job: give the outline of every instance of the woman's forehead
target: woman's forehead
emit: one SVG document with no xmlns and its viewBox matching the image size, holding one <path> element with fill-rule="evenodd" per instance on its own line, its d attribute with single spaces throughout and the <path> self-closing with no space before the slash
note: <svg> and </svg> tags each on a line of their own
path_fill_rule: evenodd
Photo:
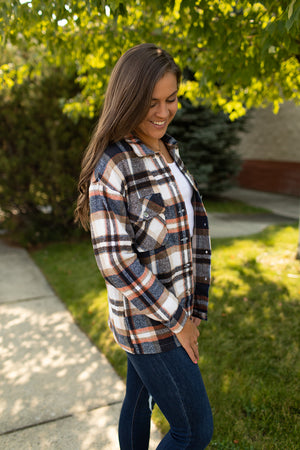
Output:
<svg viewBox="0 0 300 450">
<path fill-rule="evenodd" d="M 154 87 L 153 93 L 152 95 L 152 99 L 158 99 L 162 97 L 168 97 L 172 95 L 172 94 L 176 94 L 178 88 L 177 84 L 177 80 L 176 76 L 172 73 L 171 72 L 167 72 L 156 84 Z"/>
</svg>

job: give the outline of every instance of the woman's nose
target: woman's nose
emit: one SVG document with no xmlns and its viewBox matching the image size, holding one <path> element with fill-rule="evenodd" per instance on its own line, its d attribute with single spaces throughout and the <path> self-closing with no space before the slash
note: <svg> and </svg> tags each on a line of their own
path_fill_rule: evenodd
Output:
<svg viewBox="0 0 300 450">
<path fill-rule="evenodd" d="M 161 103 L 158 108 L 157 113 L 157 115 L 161 118 L 167 118 L 169 116 L 169 112 L 167 103 Z"/>
</svg>

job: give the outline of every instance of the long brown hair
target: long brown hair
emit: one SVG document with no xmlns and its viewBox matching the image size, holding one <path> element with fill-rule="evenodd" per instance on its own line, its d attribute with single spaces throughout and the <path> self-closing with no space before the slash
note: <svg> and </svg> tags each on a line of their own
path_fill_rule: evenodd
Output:
<svg viewBox="0 0 300 450">
<path fill-rule="evenodd" d="M 156 84 L 168 71 L 175 74 L 179 86 L 181 75 L 181 71 L 170 55 L 165 51 L 153 44 L 144 43 L 131 48 L 121 56 L 114 68 L 109 81 L 101 114 L 83 158 L 78 186 L 79 193 L 75 213 L 75 222 L 80 221 L 85 230 L 89 229 L 89 197 L 88 193 L 91 176 L 101 155 L 109 144 L 119 141 L 133 132 L 146 116 L 150 107 L 153 91 Z"/>
</svg>

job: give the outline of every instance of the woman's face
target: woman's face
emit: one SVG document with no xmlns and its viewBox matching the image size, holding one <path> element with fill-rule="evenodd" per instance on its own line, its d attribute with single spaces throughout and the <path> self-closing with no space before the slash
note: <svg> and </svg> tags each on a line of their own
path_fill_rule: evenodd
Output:
<svg viewBox="0 0 300 450">
<path fill-rule="evenodd" d="M 157 149 L 158 147 L 158 140 L 162 138 L 166 132 L 168 126 L 176 114 L 178 107 L 178 102 L 177 95 L 178 89 L 176 76 L 172 73 L 168 71 L 156 84 L 153 91 L 151 105 L 146 117 L 139 125 L 135 131 L 140 139 L 146 144 Z"/>
</svg>

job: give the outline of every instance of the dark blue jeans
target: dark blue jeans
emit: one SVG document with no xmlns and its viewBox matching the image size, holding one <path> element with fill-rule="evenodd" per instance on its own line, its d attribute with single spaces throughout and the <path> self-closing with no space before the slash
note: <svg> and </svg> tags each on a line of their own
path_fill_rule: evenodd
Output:
<svg viewBox="0 0 300 450">
<path fill-rule="evenodd" d="M 192 362 L 186 352 L 181 346 L 173 350 L 164 353 L 145 355 L 128 354 L 128 363 L 126 393 L 120 416 L 119 427 L 120 450 L 147 450 L 149 442 L 151 415 L 154 402 L 158 404 L 160 409 L 170 424 L 170 429 L 157 448 L 161 450 L 181 450 L 185 449 L 194 450 L 205 449 L 211 440 L 213 431 L 213 420 L 209 402 L 198 365 Z"/>
</svg>

